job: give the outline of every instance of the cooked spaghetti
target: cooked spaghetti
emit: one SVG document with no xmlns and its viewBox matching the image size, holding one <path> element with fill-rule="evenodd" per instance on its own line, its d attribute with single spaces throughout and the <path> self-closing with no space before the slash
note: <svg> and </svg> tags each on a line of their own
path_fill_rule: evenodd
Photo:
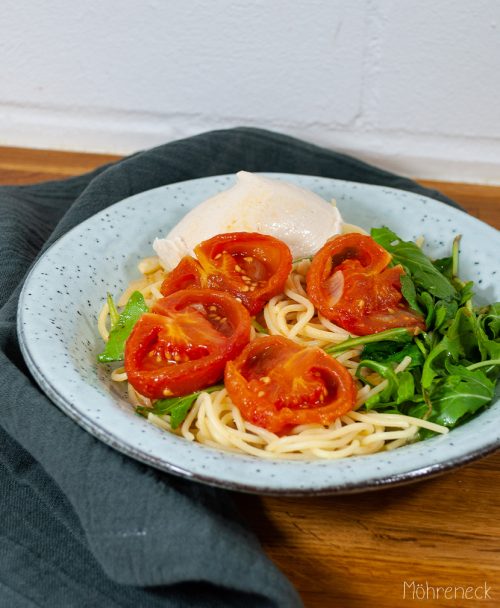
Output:
<svg viewBox="0 0 500 608">
<path fill-rule="evenodd" d="M 386 388 L 388 381 L 371 373 L 371 385 L 362 386 L 356 375 L 361 347 L 356 347 L 333 356 L 349 371 L 357 383 L 358 391 L 355 409 L 326 426 L 311 424 L 296 426 L 286 436 L 280 436 L 245 420 L 224 389 L 209 393 L 201 392 L 182 424 L 175 430 L 171 427 L 170 415 L 148 414 L 148 420 L 162 429 L 209 446 L 269 459 L 333 459 L 394 449 L 415 440 L 420 428 L 443 434 L 448 432 L 448 428 L 422 419 L 404 415 L 361 410 L 367 400 Z M 305 290 L 305 277 L 311 261 L 303 260 L 294 264 L 283 293 L 270 299 L 264 309 L 262 317 L 262 329 L 272 335 L 281 335 L 301 345 L 323 348 L 343 342 L 352 335 L 317 313 Z M 118 306 L 124 306 L 133 291 L 141 291 L 149 307 L 161 298 L 160 287 L 166 275 L 157 257 L 143 259 L 139 266 L 143 278 L 130 284 L 118 302 Z M 152 401 L 141 395 L 128 382 L 128 395 L 132 406 L 152 407 Z M 99 314 L 98 327 L 103 340 L 108 340 L 108 324 L 109 308 L 106 303 Z M 111 372 L 111 379 L 116 382 L 127 382 L 125 368 L 121 367 Z M 411 362 L 411 357 L 405 357 L 394 370 L 396 374 L 404 371 Z M 252 329 L 251 340 L 259 339 L 261 329 Z"/>
</svg>

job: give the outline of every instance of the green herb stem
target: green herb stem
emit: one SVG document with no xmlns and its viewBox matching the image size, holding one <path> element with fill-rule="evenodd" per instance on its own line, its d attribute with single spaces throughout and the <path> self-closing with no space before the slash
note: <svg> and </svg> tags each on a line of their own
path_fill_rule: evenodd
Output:
<svg viewBox="0 0 500 608">
<path fill-rule="evenodd" d="M 411 341 L 412 335 L 408 328 L 395 328 L 374 334 L 348 339 L 336 345 L 330 346 L 324 349 L 327 354 L 334 354 L 339 353 L 354 347 L 376 342 L 383 341 L 408 342 Z"/>
<path fill-rule="evenodd" d="M 457 235 L 453 240 L 452 251 L 452 274 L 453 278 L 458 278 L 459 254 L 459 248 L 461 237 L 461 235 Z"/>
<path fill-rule="evenodd" d="M 482 367 L 486 367 L 491 366 L 500 365 L 500 359 L 488 359 L 490 360 L 486 360 L 469 365 L 466 369 L 471 371 Z"/>
<path fill-rule="evenodd" d="M 257 332 L 264 334 L 269 335 L 269 331 L 265 328 L 254 318 L 251 323 L 253 327 L 257 330 Z"/>
</svg>

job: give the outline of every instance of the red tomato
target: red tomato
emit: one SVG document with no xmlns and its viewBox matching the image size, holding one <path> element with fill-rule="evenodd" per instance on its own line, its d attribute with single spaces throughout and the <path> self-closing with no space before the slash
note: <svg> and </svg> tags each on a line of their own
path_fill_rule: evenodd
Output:
<svg viewBox="0 0 500 608">
<path fill-rule="evenodd" d="M 293 426 L 310 423 L 329 424 L 342 415 L 353 409 L 356 398 L 356 390 L 354 382 L 348 371 L 333 358 L 318 348 L 303 347 L 281 336 L 268 336 L 251 341 L 235 361 L 229 361 L 226 366 L 224 382 L 229 395 L 247 421 L 276 433 L 285 433 Z"/>
<path fill-rule="evenodd" d="M 254 315 L 261 311 L 268 300 L 283 291 L 286 280 L 291 270 L 292 264 L 291 252 L 286 244 L 271 236 L 254 233 L 237 232 L 218 235 L 199 244 L 194 250 L 197 260 L 191 257 L 184 258 L 162 284 L 161 291 L 163 295 L 169 295 L 181 286 L 198 286 L 225 291 L 240 299 L 244 306 Z"/>
<path fill-rule="evenodd" d="M 165 297 L 180 290 L 195 287 L 206 287 L 206 277 L 200 265 L 195 259 L 190 256 L 185 256 L 173 270 L 168 275 L 163 282 L 161 288 L 161 292 Z"/>
<path fill-rule="evenodd" d="M 409 309 L 402 295 L 400 278 L 404 271 L 401 265 L 388 268 L 391 258 L 389 253 L 368 236 L 353 233 L 335 237 L 326 243 L 314 257 L 307 275 L 307 293 L 313 304 L 322 315 L 345 329 L 357 335 L 367 335 L 398 327 L 407 327 L 412 330 L 425 329 L 423 317 Z"/>
<path fill-rule="evenodd" d="M 137 322 L 126 343 L 125 352 L 125 367 L 129 382 L 141 394 L 154 399 L 188 394 L 213 384 L 222 377 L 226 361 L 238 355 L 250 338 L 250 317 L 246 309 L 230 295 L 210 289 L 186 289 L 157 301 L 151 312 L 143 314 Z"/>
</svg>

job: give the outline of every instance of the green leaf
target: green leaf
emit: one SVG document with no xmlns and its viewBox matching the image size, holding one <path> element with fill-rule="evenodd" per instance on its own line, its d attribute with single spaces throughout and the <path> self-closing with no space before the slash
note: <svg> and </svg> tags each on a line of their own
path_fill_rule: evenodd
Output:
<svg viewBox="0 0 500 608">
<path fill-rule="evenodd" d="M 461 306 L 473 299 L 474 293 L 474 285 L 473 281 L 469 281 L 460 285 L 458 289 L 459 295 L 459 300 L 458 304 Z"/>
<path fill-rule="evenodd" d="M 492 368 L 486 373 L 494 375 L 497 375 L 500 370 L 497 360 L 500 359 L 500 339 L 497 334 L 500 330 L 500 305 L 494 304 L 488 308 L 486 313 L 481 314 L 477 319 L 476 332 L 478 342 L 478 346 L 481 354 L 481 367 L 486 366 Z M 479 366 L 479 362 L 476 364 Z"/>
<path fill-rule="evenodd" d="M 453 258 L 454 257 L 450 256 L 432 261 L 433 265 L 438 269 L 438 271 L 451 281 L 453 277 Z"/>
<path fill-rule="evenodd" d="M 415 394 L 415 380 L 412 373 L 406 370 L 398 373 L 396 373 L 392 364 L 373 361 L 374 360 L 363 359 L 360 363 L 356 371 L 356 376 L 366 382 L 361 373 L 362 368 L 368 368 L 376 372 L 388 382 L 387 387 L 383 390 L 369 398 L 365 403 L 365 409 L 369 410 L 376 407 L 385 411 L 389 408 L 396 412 L 402 413 L 398 407 L 399 406 L 410 401 L 419 401 L 423 398 Z"/>
<path fill-rule="evenodd" d="M 422 385 L 424 390 L 430 389 L 433 381 L 436 376 L 446 374 L 445 363 L 448 359 L 453 362 L 457 362 L 461 359 L 468 359 L 472 361 L 478 358 L 479 350 L 477 336 L 476 319 L 473 313 L 464 307 L 459 310 L 454 320 L 448 329 L 446 334 L 442 339 L 430 352 L 424 364 L 422 376 Z"/>
<path fill-rule="evenodd" d="M 211 393 L 225 388 L 223 384 L 214 385 L 205 389 L 197 391 L 187 395 L 162 399 L 155 402 L 152 408 L 141 406 L 136 407 L 136 412 L 146 417 L 150 413 L 161 416 L 166 414 L 170 414 L 170 424 L 173 429 L 177 429 L 185 419 L 189 411 L 195 402 L 198 396 L 202 393 Z"/>
<path fill-rule="evenodd" d="M 194 402 L 197 397 L 190 399 L 186 399 L 182 402 L 179 402 L 170 412 L 170 422 L 172 429 L 178 428 L 185 419 Z"/>
<path fill-rule="evenodd" d="M 434 329 L 438 329 L 442 326 L 446 319 L 447 315 L 447 309 L 443 302 L 444 301 L 439 301 L 435 308 L 435 312 Z"/>
<path fill-rule="evenodd" d="M 106 363 L 116 361 L 122 361 L 124 358 L 124 351 L 125 343 L 129 336 L 135 324 L 142 314 L 149 311 L 143 296 L 139 291 L 133 292 L 123 310 L 119 315 L 114 325 L 112 319 L 112 327 L 103 352 L 98 355 L 97 360 L 101 363 Z M 117 310 L 113 303 L 114 310 Z"/>
<path fill-rule="evenodd" d="M 480 370 L 469 370 L 462 366 L 448 366 L 452 373 L 437 384 L 430 394 L 430 399 L 432 406 L 432 412 L 428 419 L 433 422 L 452 428 L 466 416 L 474 414 L 479 409 L 489 403 L 493 397 L 495 384 Z"/>
<path fill-rule="evenodd" d="M 405 402 L 410 401 L 414 398 L 415 392 L 415 384 L 413 376 L 410 371 L 406 371 L 400 372 L 396 375 L 398 382 L 396 403 L 401 404 Z"/>
<path fill-rule="evenodd" d="M 448 300 L 455 298 L 456 294 L 456 290 L 448 279 L 433 265 L 431 261 L 420 249 L 414 242 L 405 242 L 393 232 L 386 227 L 382 228 L 373 228 L 371 231 L 372 238 L 393 256 L 393 261 L 402 265 L 410 271 L 412 279 L 416 287 L 426 291 L 437 298 Z"/>
<path fill-rule="evenodd" d="M 108 291 L 107 296 L 107 302 L 109 311 L 111 326 L 111 330 L 115 327 L 119 320 L 119 314 L 117 310 L 116 306 L 110 293 Z"/>
<path fill-rule="evenodd" d="M 407 343 L 412 341 L 412 333 L 406 328 L 395 328 L 378 333 L 354 338 L 350 338 L 336 345 L 330 346 L 324 349 L 327 354 L 336 354 L 357 346 L 389 340 L 400 343 Z"/>
<path fill-rule="evenodd" d="M 484 313 L 481 314 L 479 318 L 479 322 L 483 330 L 488 337 L 493 340 L 497 340 L 500 339 L 500 302 L 496 302 L 487 307 Z"/>
<path fill-rule="evenodd" d="M 458 305 L 455 300 L 449 301 L 439 300 L 436 304 L 434 311 L 435 315 L 433 325 L 433 330 L 442 330 L 445 324 L 456 316 L 458 309 Z"/>
<path fill-rule="evenodd" d="M 433 326 L 435 315 L 435 309 L 434 300 L 432 296 L 427 292 L 424 291 L 417 295 L 420 303 L 425 309 L 426 313 L 425 324 L 427 328 L 431 328 Z"/>
<path fill-rule="evenodd" d="M 364 348 L 361 355 L 362 359 L 370 359 L 378 362 L 395 363 L 400 363 L 406 356 L 410 357 L 412 361 L 406 369 L 410 369 L 421 366 L 424 361 L 424 355 L 416 343 L 410 343 L 402 344 L 395 342 L 383 341 L 381 342 L 368 344 Z"/>
<path fill-rule="evenodd" d="M 408 303 L 411 309 L 417 312 L 422 313 L 422 311 L 418 303 L 417 299 L 417 295 L 416 291 L 415 286 L 408 272 L 405 269 L 405 273 L 401 275 L 400 279 L 401 285 L 401 293 Z"/>
<path fill-rule="evenodd" d="M 391 365 L 367 359 L 362 359 L 359 364 L 356 371 L 356 376 L 362 380 L 364 379 L 361 373 L 363 368 L 368 368 L 376 372 L 383 378 L 387 380 L 388 384 L 386 388 L 375 396 L 377 400 L 370 398 L 367 402 L 367 410 L 369 408 L 379 401 L 388 401 L 396 394 L 398 386 L 398 381 L 396 373 Z"/>
</svg>

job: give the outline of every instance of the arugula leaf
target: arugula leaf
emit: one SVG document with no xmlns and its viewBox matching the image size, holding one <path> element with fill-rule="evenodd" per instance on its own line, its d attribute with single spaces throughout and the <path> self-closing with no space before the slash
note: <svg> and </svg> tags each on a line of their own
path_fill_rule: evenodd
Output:
<svg viewBox="0 0 500 608">
<path fill-rule="evenodd" d="M 362 380 L 366 381 L 361 372 L 363 368 L 368 368 L 379 374 L 380 376 L 388 381 L 387 387 L 372 398 L 368 399 L 365 405 L 367 409 L 371 409 L 374 405 L 380 401 L 389 401 L 397 391 L 398 385 L 398 381 L 396 373 L 391 365 L 367 359 L 363 359 L 359 364 L 356 371 L 356 376 Z"/>
<path fill-rule="evenodd" d="M 461 358 L 472 360 L 477 359 L 478 349 L 476 321 L 475 315 L 465 307 L 459 310 L 454 320 L 448 329 L 446 334 L 430 352 L 423 366 L 422 379 L 422 386 L 424 390 L 430 389 L 433 381 L 436 376 L 446 374 L 445 364 L 446 360 L 450 359 L 457 363 Z"/>
<path fill-rule="evenodd" d="M 456 301 L 446 302 L 440 299 L 436 304 L 434 310 L 435 316 L 433 325 L 433 329 L 436 330 L 442 329 L 445 323 L 455 317 L 458 310 L 458 305 Z"/>
<path fill-rule="evenodd" d="M 418 294 L 418 300 L 422 306 L 425 310 L 426 315 L 425 322 L 426 327 L 429 328 L 433 326 L 435 315 L 435 306 L 433 297 L 427 292 L 424 291 Z"/>
<path fill-rule="evenodd" d="M 474 295 L 474 285 L 473 281 L 469 281 L 458 286 L 459 300 L 458 304 L 461 306 L 471 301 Z"/>
<path fill-rule="evenodd" d="M 487 336 L 494 340 L 500 339 L 500 302 L 496 302 L 487 307 L 485 312 L 482 313 L 479 317 L 479 322 L 483 330 Z"/>
<path fill-rule="evenodd" d="M 400 344 L 395 342 L 385 341 L 367 344 L 364 348 L 361 355 L 363 359 L 368 359 L 379 362 L 396 363 L 400 363 L 406 356 L 410 357 L 412 361 L 406 369 L 410 369 L 422 366 L 424 361 L 424 356 L 417 344 L 415 343 Z"/>
<path fill-rule="evenodd" d="M 441 274 L 451 281 L 453 277 L 453 257 L 449 256 L 444 258 L 438 259 L 432 261 L 433 264 Z"/>
<path fill-rule="evenodd" d="M 401 343 L 407 343 L 412 341 L 412 335 L 408 328 L 396 328 L 373 334 L 354 338 L 350 338 L 338 344 L 327 347 L 324 349 L 327 354 L 334 354 L 342 352 L 356 346 L 388 340 Z"/>
<path fill-rule="evenodd" d="M 110 312 L 112 325 L 108 340 L 105 346 L 104 351 L 97 356 L 98 363 L 106 363 L 116 361 L 122 361 L 124 358 L 124 351 L 125 343 L 138 319 L 143 313 L 148 312 L 148 308 L 145 302 L 143 295 L 138 291 L 134 291 L 130 297 L 122 312 L 116 318 L 117 312 L 116 307 L 108 293 L 108 304 L 111 300 Z"/>
<path fill-rule="evenodd" d="M 152 408 L 141 406 L 136 406 L 136 412 L 146 417 L 151 413 L 161 416 L 166 414 L 170 414 L 170 424 L 173 429 L 177 429 L 182 423 L 199 395 L 204 392 L 211 393 L 225 388 L 223 384 L 214 385 L 205 389 L 197 391 L 187 395 L 162 399 L 155 402 Z"/>
<path fill-rule="evenodd" d="M 398 373 L 396 373 L 391 363 L 386 364 L 368 359 L 364 359 L 360 362 L 355 375 L 366 383 L 367 379 L 362 376 L 361 371 L 364 367 L 376 372 L 388 382 L 387 387 L 380 392 L 372 396 L 365 403 L 365 407 L 368 411 L 376 406 L 381 406 L 385 409 L 390 406 L 396 412 L 400 411 L 397 406 L 408 401 L 419 400 L 421 397 L 415 395 L 415 380 L 411 372 L 406 370 Z"/>
<path fill-rule="evenodd" d="M 409 304 L 410 308 L 417 312 L 422 313 L 422 311 L 418 303 L 417 299 L 417 295 L 416 291 L 415 286 L 407 270 L 405 268 L 405 273 L 401 275 L 400 279 L 401 285 L 401 292 L 403 296 Z"/>
<path fill-rule="evenodd" d="M 398 382 L 396 400 L 396 402 L 398 405 L 413 399 L 415 395 L 415 381 L 413 376 L 410 371 L 405 370 L 405 371 L 400 372 L 396 375 Z"/>
<path fill-rule="evenodd" d="M 496 379 L 500 371 L 500 303 L 495 303 L 476 312 L 472 304 L 473 282 L 462 282 L 458 276 L 460 236 L 454 239 L 451 256 L 432 262 L 415 244 L 405 242 L 387 228 L 372 229 L 372 237 L 393 256 L 393 263 L 402 265 L 406 274 L 401 279 L 403 295 L 411 308 L 420 310 L 426 317 L 427 331 L 405 341 L 402 334 L 390 335 L 390 331 L 351 340 L 325 350 L 332 353 L 360 344 L 364 346 L 356 375 L 368 384 L 370 379 L 360 375 L 363 368 L 371 369 L 388 381 L 385 389 L 368 399 L 364 407 L 368 410 L 376 407 L 379 411 L 391 411 L 426 419 L 451 428 L 464 422 L 492 400 Z M 409 355 L 413 361 L 406 370 L 396 374 L 393 367 Z M 421 439 L 436 433 L 423 429 L 418 432 Z"/>
<path fill-rule="evenodd" d="M 476 367 L 492 367 L 487 372 L 488 374 L 497 375 L 500 371 L 498 360 L 500 359 L 500 337 L 497 336 L 500 331 L 500 304 L 496 303 L 488 308 L 486 313 L 479 315 L 477 319 L 476 330 L 476 335 L 481 356 L 481 362 L 476 363 Z"/>
<path fill-rule="evenodd" d="M 467 415 L 472 415 L 480 408 L 489 403 L 493 399 L 495 383 L 488 378 L 485 373 L 480 370 L 469 370 L 462 366 L 449 366 L 451 374 L 440 381 L 430 393 L 430 400 L 432 404 L 432 412 L 428 419 L 433 422 L 449 427 L 453 427 Z"/>
<path fill-rule="evenodd" d="M 410 271 L 414 284 L 421 289 L 427 291 L 434 296 L 440 299 L 450 300 L 456 297 L 456 290 L 448 279 L 434 266 L 430 260 L 420 249 L 414 242 L 405 242 L 387 227 L 381 228 L 373 228 L 371 231 L 372 238 L 392 255 L 394 262 L 401 264 Z"/>
</svg>

